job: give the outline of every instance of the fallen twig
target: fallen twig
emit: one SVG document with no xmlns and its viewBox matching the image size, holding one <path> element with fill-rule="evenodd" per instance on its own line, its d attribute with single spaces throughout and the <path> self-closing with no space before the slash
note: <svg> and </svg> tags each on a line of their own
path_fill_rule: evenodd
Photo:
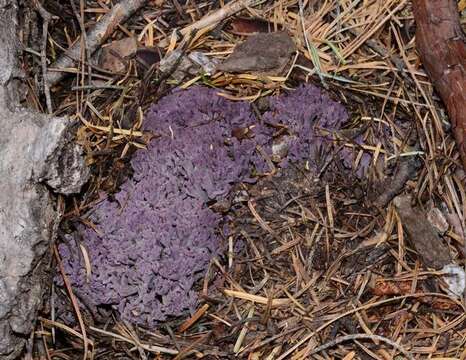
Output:
<svg viewBox="0 0 466 360">
<path fill-rule="evenodd" d="M 38 0 L 34 0 L 34 5 L 37 11 L 42 18 L 43 22 L 42 27 L 42 39 L 40 55 L 43 78 L 42 82 L 44 94 L 46 99 L 47 111 L 50 115 L 53 111 L 53 110 L 50 92 L 50 86 L 46 80 L 46 76 L 48 72 L 47 67 L 47 56 L 46 54 L 47 46 L 48 28 L 50 21 L 56 17 L 49 13 L 41 4 Z"/>
<path fill-rule="evenodd" d="M 114 32 L 118 25 L 127 20 L 132 14 L 145 5 L 148 0 L 123 0 L 112 8 L 107 14 L 103 16 L 101 20 L 97 22 L 93 28 L 85 35 L 87 39 L 87 50 L 89 51 L 89 55 L 95 52 L 99 46 L 103 44 L 110 35 Z M 76 41 L 74 45 L 65 52 L 53 65 L 49 70 L 46 77 L 47 86 L 52 86 L 61 80 L 65 74 L 62 70 L 73 66 L 74 62 L 79 61 L 81 50 L 81 41 Z"/>
<path fill-rule="evenodd" d="M 58 267 L 63 280 L 65 286 L 68 292 L 69 297 L 80 327 L 84 350 L 83 353 L 83 360 L 87 359 L 89 348 L 89 343 L 86 331 L 86 327 L 82 318 L 78 302 L 73 292 L 72 287 L 69 280 L 67 276 L 56 245 L 53 246 L 53 251 L 58 264 Z"/>
<path fill-rule="evenodd" d="M 180 30 L 180 34 L 184 36 L 191 34 L 194 30 L 196 32 L 202 29 L 208 28 L 213 26 L 219 23 L 225 19 L 246 8 L 253 6 L 261 0 L 237 0 L 229 3 L 223 7 L 205 16 L 199 20 L 191 24 Z M 160 47 L 164 47 L 168 45 L 168 39 L 163 39 L 159 44 Z"/>
<path fill-rule="evenodd" d="M 254 295 L 244 292 L 226 289 L 225 288 L 224 292 L 227 296 L 241 299 L 264 305 L 268 305 L 269 299 L 262 296 Z M 287 305 L 290 303 L 290 300 L 286 298 L 281 298 L 277 299 L 272 299 L 272 307 L 277 307 Z"/>
</svg>

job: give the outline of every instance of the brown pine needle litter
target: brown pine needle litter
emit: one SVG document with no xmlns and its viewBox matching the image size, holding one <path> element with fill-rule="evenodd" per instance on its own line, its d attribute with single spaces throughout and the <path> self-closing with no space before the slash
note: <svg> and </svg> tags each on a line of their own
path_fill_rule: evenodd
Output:
<svg viewBox="0 0 466 360">
<path fill-rule="evenodd" d="M 132 14 L 119 14 L 106 43 L 133 36 L 142 50 L 160 45 L 160 53 L 200 51 L 212 60 L 223 60 L 256 29 L 287 30 L 298 48 L 283 74 L 252 73 L 236 74 L 222 73 L 190 75 L 177 84 L 171 76 L 179 63 L 165 73 L 159 71 L 157 55 L 147 52 L 143 67 L 139 54 L 123 59 L 125 71 L 115 72 L 96 61 L 95 40 L 82 35 L 82 28 L 92 32 L 101 19 L 107 19 L 116 5 L 110 0 L 70 1 L 47 0 L 41 4 L 54 17 L 49 20 L 47 43 L 37 51 L 26 46 L 31 34 L 23 34 L 26 50 L 23 67 L 30 75 L 26 100 L 29 106 L 78 119 L 77 141 L 83 145 L 94 175 L 84 194 L 68 199 L 59 198 L 59 204 L 66 204 L 64 228 L 74 221 L 86 222 L 85 215 L 100 198 L 101 191 L 114 192 L 129 173 L 127 162 L 133 152 L 145 146 L 152 136 L 141 130 L 144 110 L 176 85 L 186 88 L 198 83 L 213 87 L 225 98 L 258 103 L 262 98 L 309 81 L 326 88 L 331 96 L 345 104 L 352 116 L 348 128 L 335 135 L 335 142 L 356 152 L 355 167 L 365 153 L 372 155 L 372 166 L 366 179 L 346 176 L 330 163 L 323 166 L 321 184 L 313 184 L 299 172 L 287 174 L 294 179 L 292 188 L 273 177 L 263 180 L 273 184 L 274 194 L 264 194 L 261 184 L 243 187 L 250 197 L 236 221 L 239 230 L 230 238 L 230 251 L 239 242 L 245 249 L 239 254 L 229 255 L 227 264 L 215 259 L 199 290 L 201 302 L 196 312 L 149 330 L 124 323 L 109 312 L 105 323 L 97 322 L 78 305 L 71 288 L 66 288 L 80 323 L 75 327 L 55 319 L 53 302 L 67 293 L 55 288 L 34 333 L 35 345 L 30 353 L 35 359 L 276 359 L 466 359 L 466 318 L 464 297 L 450 296 L 441 271 L 427 269 L 403 229 L 405 218 L 397 212 L 391 201 L 399 192 L 412 194 L 412 205 L 425 215 L 432 209 L 448 224 L 441 234 L 453 260 L 464 265 L 466 197 L 465 182 L 446 113 L 422 67 L 415 48 L 415 28 L 410 1 L 393 0 L 325 0 L 139 1 L 129 8 Z M 43 92 L 44 86 L 38 80 L 44 72 L 62 82 L 49 81 L 51 97 Z M 355 133 L 361 134 L 364 142 L 359 145 L 351 141 Z M 76 61 L 66 60 L 65 49 L 71 48 Z M 410 122 L 409 131 L 400 128 L 399 121 Z M 88 276 L 92 266 L 84 251 Z M 466 3 L 462 0 L 457 3 L 462 12 Z M 25 22 L 33 10 L 24 10 Z M 41 53 L 45 45 L 47 60 Z"/>
</svg>

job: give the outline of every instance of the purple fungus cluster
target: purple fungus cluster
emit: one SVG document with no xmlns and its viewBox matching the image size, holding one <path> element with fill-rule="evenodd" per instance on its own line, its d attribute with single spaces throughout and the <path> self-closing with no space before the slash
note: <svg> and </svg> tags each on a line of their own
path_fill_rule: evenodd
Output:
<svg viewBox="0 0 466 360">
<path fill-rule="evenodd" d="M 203 277 L 211 259 L 222 252 L 222 215 L 211 210 L 208 205 L 225 197 L 234 185 L 240 182 L 254 182 L 254 174 L 268 172 L 267 157 L 273 158 L 279 132 L 284 133 L 286 152 L 279 166 L 286 166 L 287 162 L 307 160 L 312 167 L 315 154 L 325 149 L 330 142 L 321 133 L 320 129 L 337 130 L 348 118 L 343 106 L 331 100 L 315 86 L 307 85 L 277 97 L 271 97 L 269 108 L 258 120 L 248 102 L 234 102 L 219 96 L 217 90 L 201 87 L 193 87 L 188 90 L 176 90 L 151 107 L 145 117 L 144 128 L 159 135 L 149 143 L 147 150 L 137 151 L 131 161 L 134 173 L 114 196 L 103 201 L 94 208 L 90 218 L 97 229 L 80 226 L 77 237 L 85 249 L 91 264 L 91 271 L 86 270 L 83 254 L 75 242 L 65 241 L 59 247 L 65 270 L 80 301 L 92 309 L 102 307 L 115 309 L 123 319 L 139 325 L 151 327 L 162 321 L 194 310 L 198 299 L 194 287 L 197 281 Z"/>
</svg>

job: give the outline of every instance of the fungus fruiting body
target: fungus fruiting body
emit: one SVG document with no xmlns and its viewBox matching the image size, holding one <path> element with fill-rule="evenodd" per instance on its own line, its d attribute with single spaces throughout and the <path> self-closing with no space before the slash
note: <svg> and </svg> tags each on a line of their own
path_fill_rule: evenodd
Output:
<svg viewBox="0 0 466 360">
<path fill-rule="evenodd" d="M 277 162 L 277 166 L 286 166 L 288 162 L 307 161 L 311 166 L 318 166 L 316 156 L 325 152 L 330 142 L 321 130 L 337 130 L 348 118 L 342 105 L 333 101 L 314 86 L 306 85 L 280 96 L 270 98 L 268 110 L 257 119 L 249 103 L 230 101 L 218 95 L 218 91 L 204 87 L 194 87 L 188 90 L 176 90 L 162 99 L 145 114 L 144 128 L 159 135 L 148 144 L 147 150 L 137 151 L 130 162 L 135 174 L 125 182 L 118 193 L 97 205 L 90 216 L 97 229 L 81 226 L 77 231 L 91 263 L 91 272 L 86 271 L 82 254 L 74 242 L 61 243 L 59 250 L 67 273 L 79 298 L 90 307 L 109 306 L 118 312 L 123 319 L 145 326 L 153 326 L 169 317 L 181 315 L 196 308 L 197 296 L 193 286 L 204 274 L 212 258 L 222 252 L 222 215 L 211 210 L 208 205 L 225 197 L 234 185 L 240 182 L 254 182 L 257 175 L 269 171 L 270 157 Z M 276 158 L 278 148 L 281 159 Z"/>
</svg>

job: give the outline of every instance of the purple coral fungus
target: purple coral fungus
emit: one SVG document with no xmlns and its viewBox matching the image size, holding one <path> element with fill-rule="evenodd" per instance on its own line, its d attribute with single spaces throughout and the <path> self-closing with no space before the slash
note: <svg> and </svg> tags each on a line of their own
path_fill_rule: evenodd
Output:
<svg viewBox="0 0 466 360">
<path fill-rule="evenodd" d="M 104 200 L 94 210 L 90 218 L 96 225 L 99 232 L 81 226 L 79 230 L 92 265 L 92 271 L 88 280 L 81 255 L 73 243 L 62 243 L 59 248 L 67 272 L 80 299 L 92 308 L 106 305 L 116 309 L 123 319 L 145 326 L 152 326 L 171 316 L 178 316 L 195 309 L 197 298 L 193 286 L 204 274 L 210 261 L 222 248 L 219 227 L 223 217 L 209 209 L 206 204 L 226 196 L 234 184 L 243 181 L 254 181 L 251 169 L 261 172 L 267 170 L 266 162 L 256 149 L 260 145 L 268 155 L 273 155 L 274 137 L 278 125 L 287 127 L 287 158 L 280 164 L 285 167 L 287 161 L 312 160 L 316 150 L 326 142 L 315 128 L 338 129 L 347 118 L 344 108 L 324 95 L 317 87 L 309 85 L 270 100 L 270 109 L 258 121 L 246 102 L 233 102 L 217 95 L 217 91 L 203 87 L 194 87 L 186 91 L 178 90 L 163 98 L 148 111 L 145 117 L 144 128 L 161 136 L 149 143 L 147 151 L 137 151 L 131 162 L 135 175 L 125 182 L 113 200 Z M 233 136 L 235 129 L 248 129 L 248 136 L 241 138 Z"/>
</svg>

